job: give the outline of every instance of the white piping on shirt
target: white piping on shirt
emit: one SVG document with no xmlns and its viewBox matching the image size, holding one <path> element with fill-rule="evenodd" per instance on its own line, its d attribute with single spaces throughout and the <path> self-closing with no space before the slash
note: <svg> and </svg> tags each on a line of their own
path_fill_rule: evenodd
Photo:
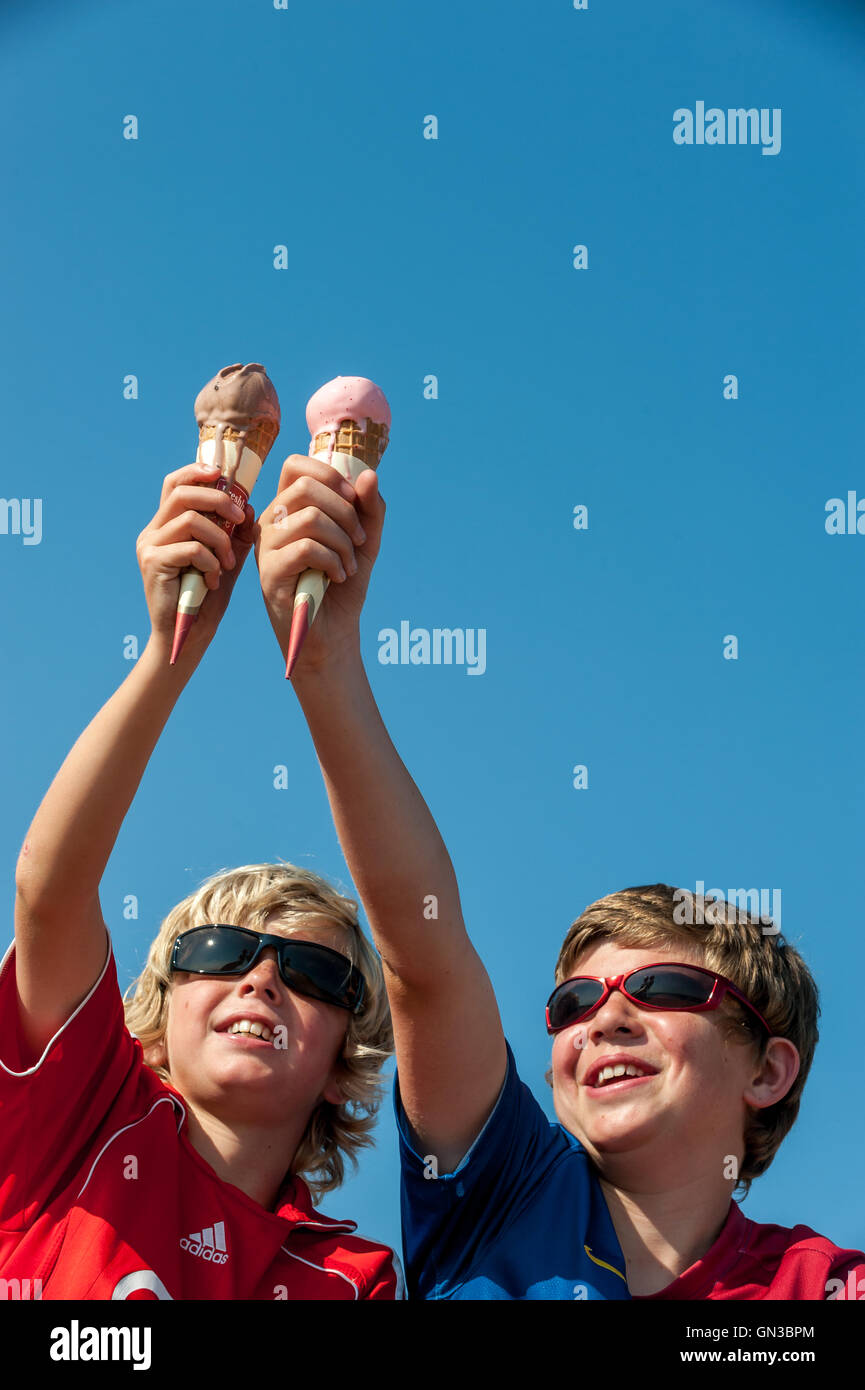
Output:
<svg viewBox="0 0 865 1390">
<path fill-rule="evenodd" d="M 15 1072 L 0 1060 L 0 1067 L 9 1075 L 19 1077 L 31 1075 L 39 1070 L 48 1053 L 65 1030 L 86 1005 L 95 992 L 102 980 L 112 955 L 112 945 L 110 935 L 106 929 L 106 933 L 108 937 L 108 949 L 105 962 L 98 978 L 85 998 L 74 1011 L 54 1036 L 50 1039 L 38 1061 L 31 1067 L 22 1072 Z M 15 946 L 14 940 L 7 950 L 0 965 L 0 976 L 2 976 Z"/>
<path fill-rule="evenodd" d="M 390 1254 L 396 1282 L 395 1300 L 405 1300 L 405 1283 L 401 1263 L 396 1253 L 392 1247 L 384 1247 Z M 327 1227 L 326 1223 L 309 1221 L 296 1223 L 294 1230 L 301 1226 L 317 1226 L 325 1229 L 336 1230 L 340 1228 L 335 1225 Z M 303 1258 L 293 1254 L 283 1246 L 283 1250 L 294 1258 L 299 1259 Z M 335 1270 L 325 1269 L 326 1273 L 340 1273 Z M 351 1229 L 355 1230 L 355 1223 L 348 1223 Z M 379 1241 L 369 1241 L 370 1244 L 380 1245 Z M 360 1297 L 356 1286 L 356 1298 Z M 325 1268 L 320 1266 L 311 1265 L 315 1268 Z M 357 1238 L 367 1240 L 366 1236 Z M 340 1277 L 348 1278 L 344 1274 Z M 307 1260 L 303 1263 L 312 1263 Z"/>
<path fill-rule="evenodd" d="M 334 1221 L 320 1221 L 304 1220 L 294 1223 L 295 1229 L 299 1227 L 312 1227 L 337 1232 L 343 1232 L 354 1233 L 356 1230 L 356 1223 L 349 1221 L 342 1222 Z"/>
<path fill-rule="evenodd" d="M 321 1271 L 330 1275 L 337 1275 L 342 1278 L 352 1286 L 354 1290 L 355 1301 L 359 1300 L 359 1290 L 357 1284 L 348 1276 L 336 1269 L 332 1269 L 317 1265 L 312 1262 L 301 1257 L 288 1250 L 284 1245 L 280 1248 L 289 1256 L 310 1267 Z"/>
<path fill-rule="evenodd" d="M 177 1096 L 170 1092 L 168 1097 L 181 1112 L 180 1120 L 177 1125 L 177 1132 L 180 1134 L 182 1126 L 187 1117 L 187 1112 L 185 1106 Z"/>
<path fill-rule="evenodd" d="M 167 1102 L 174 1105 L 174 1097 L 167 1093 L 156 1100 L 146 1114 L 116 1131 L 106 1142 L 95 1158 L 83 1186 L 78 1193 L 76 1200 L 81 1197 L 88 1184 L 101 1157 L 106 1150 L 120 1134 L 140 1124 L 150 1116 L 158 1105 Z"/>
</svg>

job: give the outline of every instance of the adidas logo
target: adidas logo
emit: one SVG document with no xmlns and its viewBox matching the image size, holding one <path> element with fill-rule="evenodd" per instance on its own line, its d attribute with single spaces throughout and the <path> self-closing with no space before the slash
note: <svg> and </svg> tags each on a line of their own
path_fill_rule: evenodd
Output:
<svg viewBox="0 0 865 1390">
<path fill-rule="evenodd" d="M 221 1265 L 225 1264 L 229 1258 L 226 1247 L 224 1222 L 218 1222 L 211 1228 L 203 1228 L 201 1232 L 196 1232 L 180 1240 L 180 1246 L 189 1253 L 210 1262 Z"/>
</svg>

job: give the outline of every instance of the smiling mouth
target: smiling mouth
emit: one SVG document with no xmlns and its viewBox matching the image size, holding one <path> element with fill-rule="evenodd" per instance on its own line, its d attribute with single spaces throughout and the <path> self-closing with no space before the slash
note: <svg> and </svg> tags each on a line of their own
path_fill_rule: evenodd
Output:
<svg viewBox="0 0 865 1390">
<path fill-rule="evenodd" d="M 586 1085 L 585 1088 L 592 1098 L 604 1096 L 610 1093 L 621 1094 L 630 1089 L 641 1084 L 654 1079 L 657 1073 L 651 1073 L 634 1076 L 625 1076 L 607 1081 L 602 1086 L 592 1085 Z"/>
<path fill-rule="evenodd" d="M 246 1033 L 261 1037 L 266 1041 L 272 1041 L 273 1033 L 269 1026 L 258 1020 L 243 1019 L 236 1021 L 230 1025 L 227 1031 L 231 1034 Z"/>
<path fill-rule="evenodd" d="M 235 1038 L 248 1038 L 262 1042 L 269 1046 L 273 1045 L 277 1032 L 262 1020 L 254 1017 L 239 1017 L 227 1025 L 216 1029 L 218 1033 Z"/>
</svg>

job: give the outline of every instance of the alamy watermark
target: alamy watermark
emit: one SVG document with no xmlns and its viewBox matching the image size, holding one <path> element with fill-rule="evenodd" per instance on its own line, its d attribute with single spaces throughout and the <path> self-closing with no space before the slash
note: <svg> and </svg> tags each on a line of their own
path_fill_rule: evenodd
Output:
<svg viewBox="0 0 865 1390">
<path fill-rule="evenodd" d="M 706 892 L 704 882 L 699 880 L 693 894 L 687 889 L 676 889 L 673 894 L 675 905 L 672 918 L 678 924 L 715 926 L 726 921 L 744 922 L 754 918 L 760 922 L 762 935 L 778 935 L 781 930 L 781 889 L 731 888 L 725 893 L 722 889 L 711 888 Z"/>
<path fill-rule="evenodd" d="M 859 499 L 855 490 L 847 490 L 846 501 L 839 497 L 828 499 L 825 504 L 826 519 L 824 524 L 826 533 L 831 535 L 846 534 L 850 535 L 865 534 L 865 497 Z"/>
<path fill-rule="evenodd" d="M 38 1278 L 31 1279 L 10 1278 L 12 1279 L 0 1278 L 0 1301 L 26 1301 L 42 1299 L 42 1280 Z"/>
<path fill-rule="evenodd" d="M 846 1301 L 865 1301 L 865 1279 L 857 1277 L 857 1272 L 854 1268 L 847 1273 L 846 1280 L 836 1277 L 831 1278 L 825 1283 L 826 1301 L 832 1301 L 842 1299 Z"/>
<path fill-rule="evenodd" d="M 760 144 L 762 155 L 777 155 L 781 149 L 781 108 L 724 109 L 711 107 L 707 109 L 704 101 L 698 100 L 693 112 L 688 108 L 680 108 L 674 111 L 673 141 L 679 145 Z"/>
<path fill-rule="evenodd" d="M 42 535 L 42 498 L 14 498 L 8 499 L 0 498 L 0 535 L 23 535 L 23 545 L 37 545 L 41 543 Z"/>
<path fill-rule="evenodd" d="M 148 1370 L 151 1365 L 151 1347 L 152 1329 L 148 1327 L 81 1326 L 77 1319 L 73 1319 L 69 1326 L 61 1325 L 52 1329 L 49 1356 L 54 1361 L 124 1361 L 133 1363 L 133 1370 Z"/>
<path fill-rule="evenodd" d="M 381 664 L 422 665 L 464 665 L 468 675 L 482 675 L 486 669 L 486 629 L 412 628 L 408 620 L 402 620 L 398 631 L 394 628 L 382 628 L 378 634 L 379 649 L 377 658 Z"/>
</svg>

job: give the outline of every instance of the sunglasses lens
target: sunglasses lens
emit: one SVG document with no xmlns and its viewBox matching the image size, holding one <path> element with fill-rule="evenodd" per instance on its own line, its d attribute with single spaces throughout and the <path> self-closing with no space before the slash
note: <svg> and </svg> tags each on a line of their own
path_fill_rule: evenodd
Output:
<svg viewBox="0 0 865 1390">
<path fill-rule="evenodd" d="M 240 932 L 216 927 L 192 930 L 177 941 L 174 956 L 174 968 L 195 973 L 230 974 L 242 973 L 247 968 L 254 955 L 257 943 L 254 939 Z"/>
<path fill-rule="evenodd" d="M 661 1009 L 685 1009 L 708 1001 L 713 985 L 712 978 L 684 967 L 653 966 L 633 973 L 625 982 L 628 993 L 636 999 Z"/>
<path fill-rule="evenodd" d="M 328 948 L 306 943 L 289 943 L 282 953 L 283 976 L 288 984 L 299 992 L 330 1002 L 339 1002 L 351 1008 L 357 1003 L 359 996 L 358 984 L 352 984 L 352 964 L 344 957 Z"/>
<path fill-rule="evenodd" d="M 577 979 L 563 983 L 552 995 L 548 1006 L 549 1010 L 550 1026 L 557 1030 L 565 1028 L 576 1022 L 600 999 L 602 992 L 601 982 L 588 979 Z"/>
</svg>

